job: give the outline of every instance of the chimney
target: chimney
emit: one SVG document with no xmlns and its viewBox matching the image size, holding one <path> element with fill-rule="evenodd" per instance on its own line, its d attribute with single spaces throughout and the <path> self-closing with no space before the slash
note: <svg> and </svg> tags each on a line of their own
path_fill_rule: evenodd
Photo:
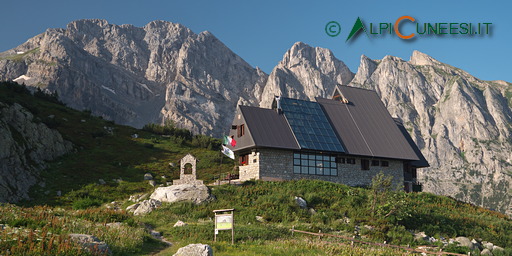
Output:
<svg viewBox="0 0 512 256">
<path fill-rule="evenodd" d="M 281 103 L 280 99 L 281 100 L 280 96 L 275 96 L 276 104 L 276 110 L 278 114 L 281 114 L 282 112 Z"/>
</svg>

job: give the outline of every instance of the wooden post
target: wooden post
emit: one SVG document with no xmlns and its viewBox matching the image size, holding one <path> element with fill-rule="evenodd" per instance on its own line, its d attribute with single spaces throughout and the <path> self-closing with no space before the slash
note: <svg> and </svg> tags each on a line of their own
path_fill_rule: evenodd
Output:
<svg viewBox="0 0 512 256">
<path fill-rule="evenodd" d="M 231 211 L 232 221 L 232 229 L 231 227 L 232 233 L 232 245 L 234 245 L 234 228 L 235 224 L 234 217 L 234 211 Z"/>
</svg>

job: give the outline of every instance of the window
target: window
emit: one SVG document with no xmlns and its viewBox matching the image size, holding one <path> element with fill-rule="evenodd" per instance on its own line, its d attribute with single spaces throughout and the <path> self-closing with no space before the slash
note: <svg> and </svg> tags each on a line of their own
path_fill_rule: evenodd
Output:
<svg viewBox="0 0 512 256">
<path fill-rule="evenodd" d="M 347 158 L 346 161 L 347 164 L 355 164 L 356 160 L 355 162 L 355 158 Z"/>
<path fill-rule="evenodd" d="M 232 125 L 231 129 L 234 130 L 238 129 L 237 128 L 237 125 Z"/>
<path fill-rule="evenodd" d="M 345 164 L 345 158 L 341 157 L 337 157 L 336 159 L 336 163 Z"/>
<path fill-rule="evenodd" d="M 369 170 L 369 160 L 365 159 L 361 159 L 361 170 Z"/>
<path fill-rule="evenodd" d="M 293 170 L 295 174 L 322 175 L 323 176 L 337 176 L 337 168 L 336 157 L 328 154 L 302 153 L 294 153 L 294 161 L 293 159 L 294 168 Z"/>
<path fill-rule="evenodd" d="M 372 160 L 371 162 L 371 166 L 379 166 L 380 162 L 379 160 Z"/>
<path fill-rule="evenodd" d="M 249 155 L 247 154 L 243 155 L 242 154 L 239 158 L 239 163 L 241 166 L 248 165 L 249 161 Z"/>
<path fill-rule="evenodd" d="M 389 166 L 389 162 L 387 161 L 381 161 L 381 166 L 384 167 L 388 167 Z"/>
<path fill-rule="evenodd" d="M 245 133 L 245 126 L 246 125 L 242 124 L 236 127 L 239 129 L 237 129 L 237 133 L 238 137 L 240 137 L 244 135 Z"/>
</svg>

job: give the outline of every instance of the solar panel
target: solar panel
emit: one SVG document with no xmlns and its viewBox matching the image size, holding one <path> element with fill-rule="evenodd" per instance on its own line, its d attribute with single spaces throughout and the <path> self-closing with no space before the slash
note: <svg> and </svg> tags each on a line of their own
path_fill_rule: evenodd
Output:
<svg viewBox="0 0 512 256">
<path fill-rule="evenodd" d="M 281 107 L 286 118 L 301 148 L 323 151 L 340 152 L 346 152 L 341 144 L 319 104 L 315 102 L 285 98 L 281 98 Z"/>
</svg>

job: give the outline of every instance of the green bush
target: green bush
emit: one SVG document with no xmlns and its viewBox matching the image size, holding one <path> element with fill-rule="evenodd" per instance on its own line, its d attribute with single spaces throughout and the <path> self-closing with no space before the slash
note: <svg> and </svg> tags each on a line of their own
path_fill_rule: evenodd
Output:
<svg viewBox="0 0 512 256">
<path fill-rule="evenodd" d="M 405 227 L 401 226 L 393 226 L 386 234 L 387 241 L 389 241 L 394 244 L 413 244 L 414 242 L 414 238 L 413 234 L 405 229 Z"/>
<path fill-rule="evenodd" d="M 86 198 L 79 199 L 73 202 L 72 207 L 74 209 L 86 209 L 92 207 L 96 207 L 101 206 L 102 202 L 100 200 L 91 198 L 90 197 L 86 197 Z"/>
<path fill-rule="evenodd" d="M 161 125 L 152 123 L 144 125 L 143 130 L 156 134 L 163 135 L 167 135 L 186 138 L 184 139 L 189 140 L 193 139 L 192 138 L 192 134 L 189 130 L 180 128 L 177 128 L 172 120 L 166 120 L 164 124 L 165 125 Z"/>
</svg>

